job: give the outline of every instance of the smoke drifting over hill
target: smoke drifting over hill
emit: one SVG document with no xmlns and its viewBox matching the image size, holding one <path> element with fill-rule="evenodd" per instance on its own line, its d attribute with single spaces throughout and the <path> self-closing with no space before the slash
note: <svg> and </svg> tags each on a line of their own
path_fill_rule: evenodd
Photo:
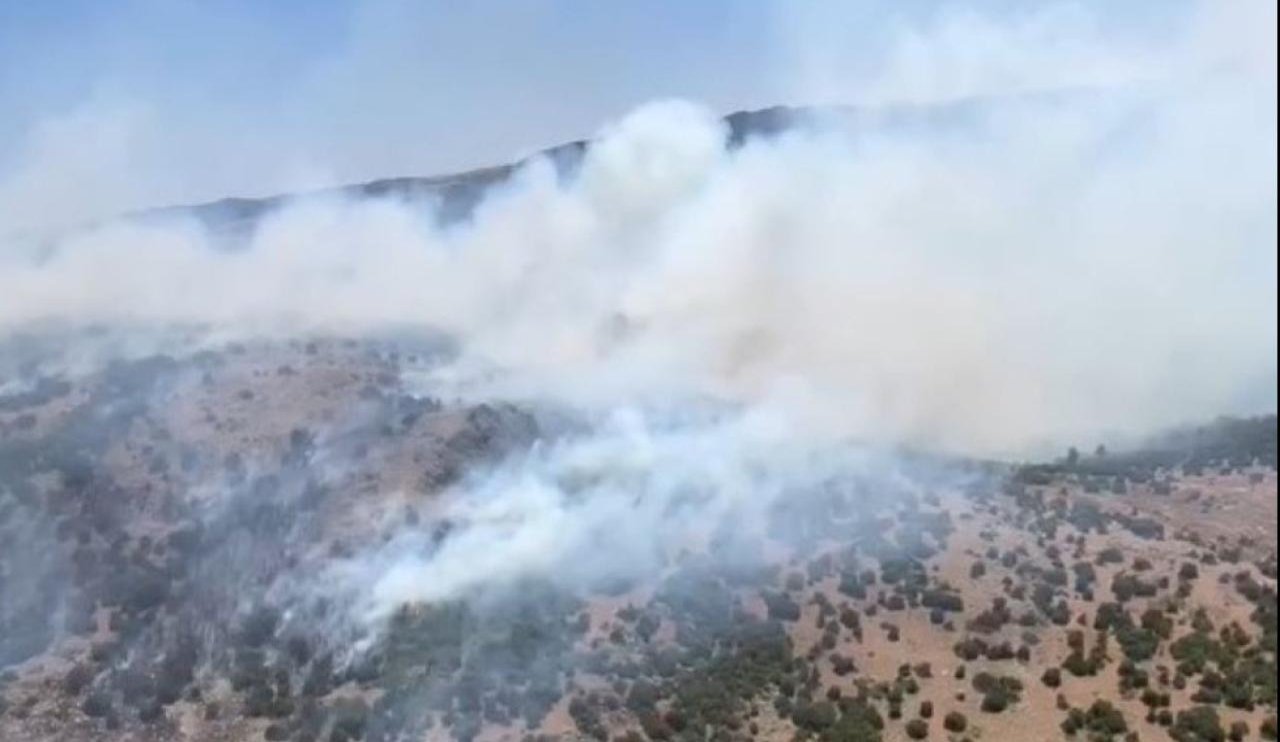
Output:
<svg viewBox="0 0 1280 742">
<path fill-rule="evenodd" d="M 1022 95 L 1021 86 L 959 104 L 861 110 L 811 109 L 785 130 L 728 146 L 726 123 L 701 105 L 678 101 L 649 103 L 599 132 L 571 167 L 537 156 L 490 184 L 465 218 L 442 224 L 422 199 L 331 194 L 297 198 L 263 214 L 240 244 L 227 245 L 214 226 L 172 210 L 157 218 L 112 221 L 46 243 L 14 242 L 0 254 L 0 319 L 9 330 L 50 323 L 150 326 L 184 322 L 226 337 L 428 326 L 457 342 L 459 356 L 415 379 L 424 393 L 561 406 L 602 420 L 617 412 L 709 404 L 777 417 L 790 438 L 910 446 L 968 454 L 1021 454 L 1070 441 L 1143 431 L 1219 414 L 1275 407 L 1275 169 L 1275 79 L 1265 47 L 1223 57 L 1222 40 L 1210 35 L 1151 58 L 1180 62 L 1171 75 L 1130 74 L 1097 88 Z M 884 85 L 898 85 L 906 98 L 930 100 L 906 83 L 921 63 L 909 50 L 953 48 L 913 38 Z M 567 452 L 554 450 L 525 463 L 555 481 Z M 736 447 L 704 456 L 745 465 L 755 455 Z M 942 41 L 973 27 L 959 22 L 937 31 Z M 965 84 L 951 93 L 986 93 L 990 88 Z M 511 492 L 538 492 L 517 477 Z M 462 540 L 456 559 L 473 564 Z"/>
<path fill-rule="evenodd" d="M 238 330 L 287 330 L 404 324 L 431 325 L 459 338 L 465 352 L 457 371 L 482 364 L 499 372 L 486 377 L 506 393 L 605 405 L 682 395 L 741 401 L 785 400 L 811 429 L 974 452 L 1015 451 L 1054 440 L 1177 423 L 1223 411 L 1246 411 L 1275 404 L 1274 173 L 1258 164 L 1274 147 L 1274 115 L 1252 78 L 1229 77 L 1164 87 L 977 104 L 943 121 L 914 126 L 891 117 L 850 131 L 835 115 L 783 135 L 726 151 L 724 124 L 700 106 L 677 102 L 649 105 L 600 133 L 574 176 L 561 177 L 550 164 L 535 160 L 490 192 L 468 221 L 441 228 L 422 204 L 386 199 L 308 199 L 267 216 L 242 249 L 220 250 L 200 225 L 115 223 L 69 237 L 36 257 L 8 251 L 0 290 L 0 314 L 8 325 L 47 319 L 87 322 L 191 322 Z"/>
<path fill-rule="evenodd" d="M 435 603 L 532 578 L 549 579 L 575 591 L 644 584 L 663 572 L 681 551 L 707 548 L 726 564 L 736 560 L 744 568 L 760 559 L 751 548 L 771 536 L 792 537 L 769 528 L 770 518 L 790 495 L 806 513 L 822 497 L 816 494 L 841 483 L 838 497 L 852 496 L 858 482 L 875 480 L 883 490 L 895 480 L 891 457 L 831 448 L 825 450 L 799 443 L 805 436 L 758 412 L 744 416 L 687 415 L 662 420 L 633 411 L 616 413 L 588 436 L 570 436 L 521 455 L 459 487 L 458 498 L 449 504 L 448 517 L 461 526 L 435 549 L 428 535 L 411 528 L 402 541 L 390 543 L 369 559 L 341 565 L 338 574 L 350 578 L 354 569 L 374 585 L 357 606 L 374 621 L 387 618 L 405 603 Z"/>
<path fill-rule="evenodd" d="M 723 647 L 773 647 L 741 655 L 780 665 L 753 679 L 782 691 L 799 658 L 781 624 L 798 621 L 804 590 L 869 601 L 861 557 L 876 560 L 886 587 L 865 607 L 906 611 L 898 584 L 949 634 L 960 593 L 925 562 L 946 552 L 953 516 L 1012 530 L 991 502 L 1000 460 L 1119 440 L 1223 414 L 1255 415 L 1277 406 L 1275 36 L 1246 32 L 1260 14 L 1203 10 L 1203 29 L 1135 56 L 1069 13 L 1022 16 L 1008 29 L 965 15 L 907 36 L 859 105 L 776 109 L 728 116 L 692 100 L 660 100 L 639 106 L 586 139 L 491 170 L 131 214 L 43 236 L 31 226 L 82 224 L 94 211 L 68 207 L 58 220 L 0 207 L 0 660 L 16 666 L 82 635 L 93 667 L 62 686 L 87 719 L 154 725 L 177 703 L 222 703 L 304 740 L 342 727 L 346 690 L 376 691 L 377 740 L 436 726 L 468 739 L 481 725 L 538 730 L 583 673 L 650 675 L 671 699 L 692 698 L 678 683 L 737 673 Z M 1242 422 L 1210 452 L 1197 431 L 1159 457 L 1087 457 L 1020 472 L 1093 491 L 1170 490 L 1169 472 L 1189 460 L 1256 486 L 1273 483 L 1274 417 Z M 1017 525 L 1055 569 L 1031 595 L 1026 626 L 1068 625 L 1068 578 L 1054 530 L 1062 523 L 1164 535 L 1157 521 L 1066 506 L 1017 499 Z M 48 145 L 0 187 L 44 211 L 80 153 Z M 861 629 L 858 611 L 814 599 L 823 637 Z M 133 158 L 124 143 L 101 162 L 122 171 Z M 838 76 L 814 76 L 811 88 L 821 98 Z M 808 62 L 836 70 L 817 43 Z"/>
</svg>

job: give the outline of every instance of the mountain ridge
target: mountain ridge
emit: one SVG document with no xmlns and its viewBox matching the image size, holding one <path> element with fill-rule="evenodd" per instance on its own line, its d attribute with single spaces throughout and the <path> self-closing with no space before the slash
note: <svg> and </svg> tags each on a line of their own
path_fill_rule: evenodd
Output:
<svg viewBox="0 0 1280 742">
<path fill-rule="evenodd" d="M 399 198 L 412 203 L 433 203 L 436 221 L 445 225 L 465 221 L 491 188 L 500 185 L 523 166 L 537 159 L 550 159 L 562 177 L 572 176 L 594 139 L 583 138 L 548 147 L 512 161 L 435 175 L 398 175 L 359 182 L 263 196 L 228 196 L 217 199 L 137 209 L 59 230 L 57 234 L 35 235 L 8 235 L 24 242 L 51 247 L 62 237 L 120 220 L 146 223 L 176 219 L 193 219 L 221 242 L 236 246 L 249 237 L 263 217 L 296 200 L 316 197 Z M 837 121 L 855 131 L 878 126 L 917 128 L 949 128 L 974 123 L 985 112 L 1018 104 L 1109 100 L 1121 93 L 1152 93 L 1144 86 L 1125 86 L 1121 89 L 1081 86 L 1010 94 L 964 96 L 943 101 L 866 105 L 838 104 L 784 104 L 736 111 L 720 116 L 726 127 L 726 147 L 733 149 L 752 139 L 764 139 L 817 122 Z"/>
<path fill-rule="evenodd" d="M 574 172 L 591 144 L 592 139 L 579 139 L 543 149 L 509 163 L 486 166 L 444 174 L 420 176 L 396 176 L 296 193 L 286 193 L 260 197 L 227 197 L 213 201 L 174 205 L 141 210 L 124 215 L 126 219 L 163 219 L 175 216 L 193 217 L 204 226 L 219 232 L 249 231 L 263 216 L 299 198 L 335 196 L 365 198 L 399 198 L 409 201 L 435 201 L 438 221 L 447 224 L 465 220 L 490 188 L 501 184 L 522 167 L 535 160 L 550 160 L 563 177 Z M 802 107 L 773 106 L 766 108 L 733 112 L 722 117 L 727 127 L 726 146 L 737 147 L 750 138 L 773 136 L 793 127 L 814 109 Z"/>
</svg>

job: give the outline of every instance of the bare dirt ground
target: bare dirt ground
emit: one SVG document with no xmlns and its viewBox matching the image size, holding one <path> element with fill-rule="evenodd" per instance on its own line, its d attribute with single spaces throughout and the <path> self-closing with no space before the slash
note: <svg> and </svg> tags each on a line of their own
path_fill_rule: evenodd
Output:
<svg viewBox="0 0 1280 742">
<path fill-rule="evenodd" d="M 323 631 L 325 606 L 286 603 L 287 575 L 313 572 L 408 525 L 447 535 L 437 498 L 453 481 L 539 435 L 534 419 L 518 410 L 413 397 L 399 386 L 402 374 L 429 364 L 429 354 L 371 342 L 320 340 L 231 346 L 178 361 L 145 360 L 76 378 L 68 387 L 7 385 L 0 410 L 0 740 L 185 740 L 632 739 L 891 740 L 1224 739 L 1232 729 L 1244 739 L 1274 738 L 1277 473 L 1265 465 L 1218 464 L 1192 473 L 1163 468 L 1112 492 L 1067 469 L 1029 479 L 1004 466 L 974 485 L 843 503 L 810 539 L 761 542 L 745 577 L 705 566 L 696 553 L 673 561 L 659 580 L 599 595 L 566 595 L 539 584 L 498 612 L 462 605 L 415 607 L 397 619 L 384 644 L 364 657 Z"/>
</svg>

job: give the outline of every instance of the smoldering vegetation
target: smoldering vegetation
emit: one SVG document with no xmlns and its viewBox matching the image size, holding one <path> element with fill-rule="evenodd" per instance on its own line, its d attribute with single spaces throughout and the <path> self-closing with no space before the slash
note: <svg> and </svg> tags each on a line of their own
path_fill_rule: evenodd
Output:
<svg viewBox="0 0 1280 742">
<path fill-rule="evenodd" d="M 1254 540 L 1199 542 L 1194 559 L 1171 545 L 1177 580 L 1155 576 L 1161 562 L 1100 546 L 1125 533 L 1150 544 L 1179 544 L 1174 523 L 1130 510 L 1197 475 L 1158 468 L 1152 480 L 1134 474 L 1150 454 L 1116 448 L 1027 472 L 1027 468 L 846 442 L 828 451 L 766 414 L 709 403 L 695 409 L 597 418 L 574 411 L 424 396 L 422 385 L 456 360 L 456 347 L 430 336 L 377 340 L 313 339 L 172 345 L 174 353 L 122 359 L 74 377 L 39 370 L 66 368 L 66 343 L 27 347 L 23 381 L 3 397 L 3 575 L 4 729 L 17 740 L 57 732 L 80 737 L 307 740 L 487 739 L 496 736 L 680 739 L 776 737 L 861 740 L 985 726 L 1031 702 L 1041 665 L 1056 689 L 1119 671 L 1120 699 L 1151 689 L 1149 725 L 1222 725 L 1206 708 L 1263 720 L 1274 704 L 1274 542 Z M 1274 483 L 1267 419 L 1220 422 L 1153 440 L 1198 443 L 1218 475 Z M 1225 588 L 1254 606 L 1252 616 L 1219 637 L 1194 612 L 1193 592 L 1224 568 Z M 1124 704 L 1110 709 L 1065 708 L 1064 728 L 1130 729 L 1141 723 Z M 1124 491 L 1087 495 L 1098 461 L 1113 458 L 1130 478 Z M 1072 633 L 1079 620 L 1100 628 L 1092 643 L 1071 635 L 1059 657 L 1054 631 Z M 1195 712 L 1162 704 L 1177 681 L 1196 695 Z M 936 695 L 943 678 L 973 691 L 971 704 Z M 945 648 L 909 660 L 894 653 L 906 641 Z M 1163 651 L 1173 653 L 1180 666 L 1158 671 Z"/>
<path fill-rule="evenodd" d="M 669 100 L 641 107 L 592 138 L 519 163 L 455 176 L 388 180 L 340 191 L 149 212 L 40 240 L 0 241 L 0 706 L 0 732 L 12 739 L 370 740 L 535 738 L 880 740 L 940 733 L 1134 735 L 1140 723 L 1190 739 L 1275 729 L 1275 682 L 1274 414 L 1151 438 L 1154 431 L 1223 414 L 1275 413 L 1275 174 L 1256 163 L 1274 148 L 1274 73 L 1246 66 L 1111 87 L 886 110 L 776 110 L 724 118 L 696 104 Z M 1070 444 L 1137 440 L 1146 444 L 1069 451 Z"/>
<path fill-rule="evenodd" d="M 1274 469 L 1276 465 L 1277 443 L 1277 420 L 1275 414 L 1247 418 L 1222 417 L 1208 424 L 1181 428 L 1156 435 L 1140 444 L 1109 450 L 1105 444 L 1098 444 L 1093 450 L 1082 453 L 1074 446 L 1069 448 L 1066 456 L 1052 463 L 1034 464 L 1020 468 L 1016 477 L 1022 481 L 1045 484 L 1065 475 L 1078 476 L 1090 492 L 1108 488 L 1122 494 L 1129 485 L 1153 483 L 1162 490 L 1168 490 L 1167 479 L 1180 474 L 1199 476 L 1208 471 L 1228 475 L 1235 471 L 1257 466 Z"/>
<path fill-rule="evenodd" d="M 3 556 L 0 646 L 6 666 L 21 663 L 73 635 L 93 640 L 90 662 L 73 668 L 72 695 L 86 693 L 85 712 L 117 725 L 115 704 L 124 703 L 144 720 L 155 720 L 159 707 L 177 701 L 201 667 L 232 668 L 234 646 L 256 649 L 275 636 L 280 611 L 267 600 L 279 579 L 349 548 L 330 525 L 330 492 L 353 462 L 381 455 L 377 442 L 398 435 L 425 415 L 442 414 L 441 403 L 394 394 L 395 374 L 375 342 L 351 346 L 366 362 L 340 371 L 350 387 L 342 426 L 309 422 L 332 433 L 321 450 L 316 427 L 297 426 L 257 439 L 259 444 L 212 449 L 188 437 L 196 428 L 219 438 L 246 420 L 217 420 L 229 398 L 245 403 L 251 423 L 255 392 L 248 386 L 209 392 L 218 403 L 203 420 L 183 429 L 166 416 L 165 406 L 212 388 L 225 365 L 261 352 L 238 344 L 227 350 L 116 361 L 74 384 L 42 374 L 27 388 L 4 396 L 3 487 Z M 429 466 L 418 467 L 416 487 L 429 492 L 456 475 L 465 461 L 499 453 L 510 439 L 529 439 L 531 426 L 505 407 L 464 408 Z M 269 369 L 286 386 L 298 372 L 283 363 Z M 358 523 L 351 535 L 361 543 L 373 523 Z M 316 346 L 309 342 L 294 354 L 303 359 L 315 358 Z M 300 423 L 316 410 L 305 401 L 297 410 Z M 32 374 L 40 368 L 35 360 L 25 363 Z M 426 344 L 424 352 L 440 353 L 438 345 Z M 376 503 L 374 514 L 391 506 Z"/>
<path fill-rule="evenodd" d="M 260 721 L 268 739 L 398 739 L 436 728 L 470 739 L 485 725 L 539 727 L 585 672 L 625 689 L 629 712 L 656 730 L 683 713 L 691 724 L 725 724 L 761 686 L 795 676 L 789 641 L 778 620 L 798 609 L 784 593 L 767 593 L 768 616 L 745 613 L 738 595 L 779 581 L 776 550 L 815 557 L 836 545 L 846 550 L 850 580 L 857 548 L 886 559 L 927 557 L 951 529 L 946 514 L 920 512 L 919 494 L 930 487 L 981 482 L 993 472 L 925 456 L 908 467 L 833 466 L 810 454 L 783 467 L 784 454 L 751 463 L 714 424 L 728 413 L 716 410 L 675 421 L 649 446 L 674 448 L 621 465 L 606 434 L 584 417 L 406 395 L 401 376 L 409 369 L 429 370 L 452 356 L 436 338 L 410 343 L 323 340 L 240 344 L 114 361 L 95 372 L 70 379 L 41 374 L 42 348 L 27 343 L 23 386 L 3 396 L 3 532 L 0 649 L 9 668 L 53 652 L 67 658 L 56 687 L 90 730 L 173 729 L 175 704 L 195 708 L 210 729 L 233 735 Z M 513 472 L 547 470 L 563 490 L 555 501 L 521 502 Z M 591 601 L 637 599 L 625 622 L 604 635 Z M 602 729 L 592 702 L 575 701 L 569 711 L 588 735 Z M 276 399 L 302 390 L 302 404 L 268 423 L 260 419 Z M 51 369 L 64 367 L 65 342 L 45 347 Z M 553 550 L 523 532 L 547 530 L 564 545 Z M 816 562 L 814 579 L 839 567 L 829 554 Z M 899 530 L 871 512 L 904 512 Z M 655 716 L 663 699 L 678 703 L 666 721 Z M 644 442 L 628 436 L 621 448 L 634 453 Z M 660 630 L 675 640 L 649 643 Z"/>
<path fill-rule="evenodd" d="M 986 342 L 1025 344 L 1030 336 L 977 307 L 978 336 L 955 324 L 961 287 L 937 282 L 956 265 L 926 243 L 862 263 L 833 262 L 840 208 L 810 210 L 825 185 L 841 205 L 863 190 L 817 156 L 864 146 L 822 126 L 725 150 L 725 129 L 701 110 L 677 104 L 641 112 L 590 148 L 570 180 L 529 163 L 466 220 L 440 231 L 404 201 L 299 204 L 266 218 L 239 252 L 171 241 L 178 232 L 131 225 L 64 244 L 27 272 L 27 292 L 85 254 L 116 248 L 101 235 L 148 236 L 162 267 L 179 250 L 162 281 L 82 295 L 96 308 L 112 294 L 125 312 L 91 324 L 72 304 L 15 324 L 6 339 L 1 417 L 0 660 L 7 664 L 4 722 L 17 738 L 39 738 L 53 725 L 65 734 L 327 741 L 558 735 L 700 739 L 793 734 L 844 740 L 928 732 L 928 715 L 903 720 L 905 700 L 932 681 L 928 665 L 889 676 L 863 668 L 916 630 L 943 637 L 961 661 L 994 663 L 976 684 L 978 712 L 995 716 L 1023 702 L 1025 683 L 999 663 L 1032 663 L 1039 643 L 1004 628 L 1066 627 L 1095 589 L 1082 568 L 1072 591 L 1058 536 L 1122 532 L 1160 543 L 1176 532 L 1165 520 L 1092 502 L 1051 502 L 1040 488 L 1078 485 L 1086 495 L 1134 496 L 1208 469 L 1264 484 L 1274 461 L 1274 416 L 1020 468 L 961 454 L 1011 446 L 1035 452 L 1043 432 L 1100 431 L 1108 421 L 1090 414 L 1064 421 L 1022 395 L 1048 400 L 1078 357 L 1050 344 L 1049 372 L 1004 388 Z M 955 556 L 952 534 L 979 519 L 1033 538 L 993 557 L 1008 574 L 1002 601 L 942 573 Z M 1231 396 L 1271 360 L 1265 346 L 1237 356 L 1241 365 L 1176 406 L 1178 419 Z M 783 166 L 819 173 L 800 201 L 763 183 Z M 1189 334 L 1161 329 L 1166 345 L 1127 369 L 1145 373 L 1172 348 L 1197 343 L 1212 322 Z M 779 219 L 782 238 L 759 240 L 758 223 L 708 218 L 763 210 Z M 1107 666 L 1103 648 L 1054 661 L 1085 678 Z M 1124 574 L 1112 582 L 1125 598 L 1159 599 L 1160 584 Z M 1267 685 L 1241 682 L 1253 711 L 1275 706 Z M 1248 589 L 1265 629 L 1271 584 Z M 1268 669 L 1275 650 L 1262 648 L 1247 663 L 1249 678 Z M 883 141 L 865 167 L 902 162 Z M 1121 621 L 1116 636 L 1134 646 L 1151 638 Z M 1266 574 L 1265 540 L 1246 547 Z M 1110 724 L 1105 708 L 1073 724 Z M 850 336 L 832 320 L 853 311 Z M 1039 257 L 1014 272 L 1038 275 Z"/>
</svg>

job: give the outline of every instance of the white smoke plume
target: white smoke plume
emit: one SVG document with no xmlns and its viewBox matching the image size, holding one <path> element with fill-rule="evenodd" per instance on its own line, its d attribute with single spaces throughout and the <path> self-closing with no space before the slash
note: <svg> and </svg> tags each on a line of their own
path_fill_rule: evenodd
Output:
<svg viewBox="0 0 1280 742">
<path fill-rule="evenodd" d="M 0 314 L 8 325 L 49 318 L 89 321 L 190 321 L 250 329 L 417 323 L 442 328 L 463 340 L 467 360 L 502 368 L 509 392 L 611 404 L 679 393 L 748 401 L 787 395 L 812 428 L 971 452 L 1008 452 L 1059 439 L 1177 423 L 1192 418 L 1274 404 L 1275 324 L 1274 173 L 1256 164 L 1275 122 L 1242 92 L 1211 87 L 1192 96 L 1140 92 L 1083 104 L 1035 101 L 1002 106 L 963 135 L 879 128 L 853 136 L 832 125 L 724 152 L 722 126 L 710 111 L 683 102 L 649 105 L 603 133 L 573 182 L 560 183 L 549 164 L 535 162 L 479 207 L 472 223 L 441 230 L 406 205 L 392 202 L 303 202 L 267 220 L 244 251 L 218 251 L 196 226 L 113 224 L 68 239 L 37 259 L 9 253 L 0 282 Z"/>
<path fill-rule="evenodd" d="M 938 94 L 910 93 L 909 101 L 990 93 L 964 106 L 848 120 L 835 110 L 794 131 L 727 151 L 724 124 L 709 108 L 680 100 L 649 103 L 598 133 L 575 177 L 561 179 L 550 162 L 534 160 L 486 198 L 469 221 L 442 228 L 415 205 L 386 200 L 303 199 L 265 219 L 242 250 L 224 250 L 197 224 L 115 222 L 47 244 L 23 242 L 0 248 L 0 323 L 193 323 L 246 333 L 357 329 L 406 324 L 439 328 L 459 340 L 461 357 L 421 382 L 427 392 L 549 403 L 607 419 L 617 410 L 709 402 L 735 411 L 726 422 L 681 426 L 625 423 L 584 441 L 557 442 L 463 485 L 452 505 L 470 524 L 428 555 L 412 534 L 369 559 L 386 570 L 374 584 L 370 612 L 380 615 L 397 602 L 449 597 L 489 582 L 574 563 L 593 543 L 612 536 L 635 565 L 682 538 L 654 537 L 691 496 L 704 523 L 760 508 L 824 478 L 817 442 L 854 440 L 972 454 L 1017 454 L 1121 432 L 1139 432 L 1224 413 L 1273 410 L 1276 402 L 1276 140 L 1274 36 L 1248 35 L 1242 53 L 1225 55 L 1221 28 L 1125 67 L 1122 86 L 1093 69 L 1084 81 L 1103 88 L 1025 97 L 963 80 Z M 964 48 L 945 28 L 946 45 L 909 39 L 907 74 L 937 78 L 912 50 Z M 1026 40 L 1004 48 L 1017 60 Z M 1229 29 L 1257 21 L 1246 12 Z"/>
<path fill-rule="evenodd" d="M 587 436 L 573 436 L 543 445 L 455 488 L 446 499 L 444 516 L 458 529 L 434 546 L 430 536 L 413 529 L 368 557 L 341 565 L 335 572 L 350 582 L 371 580 L 372 588 L 358 605 L 363 615 L 383 619 L 402 604 L 440 601 L 533 576 L 558 580 L 570 588 L 605 585 L 658 575 L 688 550 L 762 544 L 771 534 L 767 527 L 770 511 L 789 497 L 806 499 L 839 481 L 846 490 L 862 478 L 874 478 L 884 486 L 897 480 L 892 457 L 870 451 L 810 445 L 802 431 L 792 430 L 782 417 L 757 409 L 744 414 L 686 414 L 665 419 L 631 409 L 614 412 Z"/>
</svg>

